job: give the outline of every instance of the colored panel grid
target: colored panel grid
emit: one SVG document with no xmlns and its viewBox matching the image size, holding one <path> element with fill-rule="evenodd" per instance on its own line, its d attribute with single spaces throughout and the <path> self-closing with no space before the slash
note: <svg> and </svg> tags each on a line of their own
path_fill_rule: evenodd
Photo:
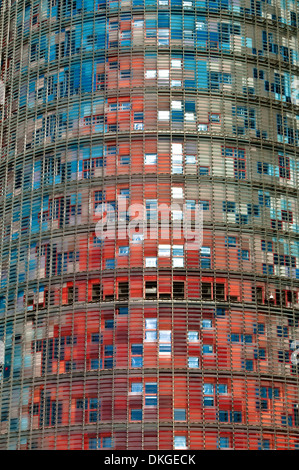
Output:
<svg viewBox="0 0 299 470">
<path fill-rule="evenodd" d="M 200 0 L 44 0 L 40 2 L 0 2 L 1 77 L 0 84 L 0 200 L 1 222 L 0 263 L 0 449 L 299 449 L 298 368 L 292 355 L 299 339 L 298 150 L 299 139 L 298 1 Z M 187 210 L 193 227 L 197 225 L 198 207 L 202 216 L 200 246 L 190 247 L 182 221 Z M 103 217 L 111 233 L 103 229 Z"/>
</svg>

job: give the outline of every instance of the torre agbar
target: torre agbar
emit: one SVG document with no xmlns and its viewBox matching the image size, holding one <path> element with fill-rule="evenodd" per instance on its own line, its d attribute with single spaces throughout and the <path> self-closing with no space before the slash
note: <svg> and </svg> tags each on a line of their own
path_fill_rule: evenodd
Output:
<svg viewBox="0 0 299 470">
<path fill-rule="evenodd" d="M 0 85 L 1 152 L 0 171 L 1 256 L 0 277 L 0 449 L 117 449 L 121 450 L 206 449 L 299 449 L 298 349 L 299 345 L 299 206 L 298 197 L 299 161 L 299 2 L 295 0 L 1 0 L 0 9 L 1 78 Z M 187 211 L 191 228 L 197 227 L 201 243 L 191 244 L 184 229 Z M 161 210 L 161 206 L 170 208 L 169 221 Z M 141 207 L 138 217 L 132 208 Z"/>
</svg>

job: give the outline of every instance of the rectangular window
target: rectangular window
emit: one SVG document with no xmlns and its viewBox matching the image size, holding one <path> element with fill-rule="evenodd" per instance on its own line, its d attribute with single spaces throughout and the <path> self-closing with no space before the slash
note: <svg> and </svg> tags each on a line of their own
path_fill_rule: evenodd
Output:
<svg viewBox="0 0 299 470">
<path fill-rule="evenodd" d="M 118 309 L 117 310 L 119 315 L 128 315 L 129 311 L 128 307 L 118 307 Z"/>
<path fill-rule="evenodd" d="M 155 318 L 149 318 L 145 319 L 145 341 L 150 342 L 155 342 L 157 339 L 157 319 Z"/>
<path fill-rule="evenodd" d="M 132 382 L 131 385 L 131 393 L 134 394 L 139 394 L 143 393 L 143 386 L 142 382 Z"/>
<path fill-rule="evenodd" d="M 127 282 L 119 282 L 118 285 L 118 298 L 121 299 L 127 299 L 129 296 L 129 283 Z"/>
<path fill-rule="evenodd" d="M 202 349 L 203 354 L 208 355 L 214 354 L 213 353 L 213 345 L 205 344 L 203 344 Z"/>
<path fill-rule="evenodd" d="M 119 256 L 128 256 L 129 254 L 129 246 L 120 246 L 119 249 Z"/>
<path fill-rule="evenodd" d="M 106 345 L 104 348 L 104 368 L 109 368 L 110 370 L 113 366 L 114 358 L 114 349 L 113 345 Z"/>
<path fill-rule="evenodd" d="M 67 293 L 68 295 L 68 304 L 72 304 L 73 302 L 77 302 L 78 300 L 78 288 L 75 286 L 69 286 L 68 289 Z"/>
<path fill-rule="evenodd" d="M 99 205 L 102 203 L 103 199 L 102 191 L 95 191 L 94 196 L 94 210 L 96 211 Z"/>
<path fill-rule="evenodd" d="M 226 384 L 218 384 L 217 388 L 218 394 L 219 395 L 226 395 L 228 392 L 228 388 Z"/>
<path fill-rule="evenodd" d="M 145 406 L 157 407 L 157 383 L 155 382 L 146 382 L 145 385 Z"/>
<path fill-rule="evenodd" d="M 210 209 L 210 201 L 206 200 L 201 200 L 200 203 L 201 207 L 203 211 L 209 211 Z"/>
<path fill-rule="evenodd" d="M 220 124 L 220 114 L 216 113 L 210 113 L 209 116 L 209 122 L 213 123 L 217 123 Z"/>
<path fill-rule="evenodd" d="M 290 179 L 290 161 L 289 157 L 279 156 L 279 176 L 282 178 Z"/>
<path fill-rule="evenodd" d="M 214 299 L 220 301 L 224 301 L 225 299 L 225 284 L 216 282 L 218 283 L 214 284 Z"/>
<path fill-rule="evenodd" d="M 157 297 L 158 292 L 157 289 L 157 281 L 146 281 L 145 284 L 145 298 L 148 299 L 156 299 Z"/>
<path fill-rule="evenodd" d="M 145 260 L 145 266 L 146 268 L 150 268 L 157 267 L 157 258 L 155 257 L 146 257 Z"/>
<path fill-rule="evenodd" d="M 226 246 L 231 247 L 236 247 L 236 237 L 233 237 L 229 236 L 227 237 L 226 238 Z"/>
<path fill-rule="evenodd" d="M 172 187 L 172 198 L 175 199 L 182 199 L 184 196 L 183 192 L 183 188 L 177 187 Z"/>
<path fill-rule="evenodd" d="M 211 251 L 210 247 L 203 247 L 202 245 L 200 253 L 200 264 L 202 269 L 210 269 L 211 267 Z"/>
<path fill-rule="evenodd" d="M 106 259 L 105 264 L 106 269 L 115 269 L 116 263 L 114 258 L 109 258 L 111 259 Z"/>
<path fill-rule="evenodd" d="M 130 163 L 130 156 L 128 155 L 121 155 L 119 158 L 119 164 L 122 165 L 129 165 Z"/>
<path fill-rule="evenodd" d="M 222 204 L 223 208 L 223 212 L 231 213 L 235 213 L 236 207 L 236 203 L 232 201 L 223 201 Z"/>
<path fill-rule="evenodd" d="M 151 79 L 156 78 L 156 70 L 147 70 L 145 73 L 145 78 L 147 79 Z"/>
<path fill-rule="evenodd" d="M 269 163 L 263 162 L 257 162 L 257 173 L 262 174 L 270 175 L 270 167 Z"/>
<path fill-rule="evenodd" d="M 161 257 L 170 257 L 170 245 L 159 245 L 158 252 L 158 256 Z"/>
<path fill-rule="evenodd" d="M 184 436 L 175 436 L 174 439 L 174 449 L 186 449 L 186 437 Z"/>
<path fill-rule="evenodd" d="M 90 398 L 86 400 L 87 402 L 87 409 L 85 410 L 85 414 L 87 423 L 94 423 L 99 421 L 100 419 L 100 401 L 96 398 Z"/>
<path fill-rule="evenodd" d="M 245 249 L 241 250 L 241 259 L 244 261 L 249 261 L 250 257 L 249 259 L 249 250 L 243 250 Z"/>
<path fill-rule="evenodd" d="M 180 281 L 173 281 L 173 298 L 176 299 L 184 299 L 185 295 L 185 283 Z"/>
<path fill-rule="evenodd" d="M 146 202 L 146 217 L 148 221 L 151 220 L 157 221 L 158 215 L 158 206 L 157 199 L 147 199 Z"/>
<path fill-rule="evenodd" d="M 281 210 L 281 219 L 283 222 L 292 223 L 293 223 L 293 213 L 290 211 L 285 210 Z"/>
<path fill-rule="evenodd" d="M 131 70 L 121 70 L 120 73 L 120 80 L 130 80 L 131 76 Z"/>
<path fill-rule="evenodd" d="M 100 340 L 100 334 L 98 333 L 92 333 L 91 336 L 91 342 L 94 343 L 99 344 Z"/>
<path fill-rule="evenodd" d="M 142 409 L 132 409 L 131 412 L 131 421 L 141 421 L 142 419 Z"/>
<path fill-rule="evenodd" d="M 219 422 L 228 422 L 228 411 L 220 410 L 219 411 Z"/>
<path fill-rule="evenodd" d="M 92 301 L 95 302 L 96 302 L 101 300 L 101 284 L 93 284 L 92 287 Z"/>
<path fill-rule="evenodd" d="M 174 409 L 174 421 L 186 421 L 186 410 L 184 409 Z"/>
<path fill-rule="evenodd" d="M 168 121 L 170 118 L 170 111 L 158 111 L 158 120 L 161 121 Z"/>
<path fill-rule="evenodd" d="M 229 448 L 229 438 L 227 437 L 220 437 L 219 442 L 219 448 L 221 449 L 225 449 Z"/>
<path fill-rule="evenodd" d="M 188 367 L 191 368 L 199 368 L 199 357 L 193 356 L 189 356 L 188 359 Z"/>
<path fill-rule="evenodd" d="M 105 329 L 114 329 L 114 320 L 112 319 L 108 319 L 110 320 L 105 320 Z"/>
<path fill-rule="evenodd" d="M 207 166 L 200 166 L 199 169 L 199 175 L 202 176 L 208 176 L 210 173 L 210 168 Z"/>
<path fill-rule="evenodd" d="M 159 333 L 159 355 L 167 356 L 171 354 L 171 330 L 160 330 Z"/>
<path fill-rule="evenodd" d="M 233 413 L 231 410 L 230 415 L 231 422 L 238 423 L 242 423 L 242 413 L 238 411 L 234 411 Z"/>
<path fill-rule="evenodd" d="M 99 359 L 97 358 L 92 358 L 90 361 L 90 368 L 91 370 L 95 370 L 99 369 L 100 363 Z"/>
<path fill-rule="evenodd" d="M 199 335 L 198 331 L 188 331 L 188 342 L 193 342 L 197 343 L 199 340 Z"/>
<path fill-rule="evenodd" d="M 270 440 L 266 439 L 261 440 L 263 441 L 259 441 L 258 448 L 260 450 L 270 450 Z"/>
<path fill-rule="evenodd" d="M 131 347 L 131 367 L 135 368 L 139 368 L 142 367 L 143 363 L 143 345 L 141 344 L 132 344 Z"/>
<path fill-rule="evenodd" d="M 202 294 L 201 296 L 203 300 L 211 300 L 212 298 L 212 288 L 211 283 L 208 283 L 202 282 L 201 286 L 202 288 Z"/>
<path fill-rule="evenodd" d="M 204 406 L 207 407 L 213 407 L 214 405 L 214 385 L 210 383 L 204 383 L 203 389 L 204 399 L 203 398 Z"/>
<path fill-rule="evenodd" d="M 205 329 L 211 329 L 213 325 L 212 324 L 212 320 L 207 319 L 203 319 L 205 320 L 202 320 L 202 328 Z"/>
<path fill-rule="evenodd" d="M 269 252 L 273 252 L 273 242 L 269 241 L 261 240 L 261 247 L 262 251 Z"/>
<path fill-rule="evenodd" d="M 157 163 L 157 154 L 145 154 L 144 159 L 144 164 L 147 165 L 156 165 Z"/>
</svg>

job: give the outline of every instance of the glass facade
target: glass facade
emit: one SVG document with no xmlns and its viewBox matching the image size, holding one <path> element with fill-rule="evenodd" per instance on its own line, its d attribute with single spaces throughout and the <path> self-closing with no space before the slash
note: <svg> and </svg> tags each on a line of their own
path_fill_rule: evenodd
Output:
<svg viewBox="0 0 299 470">
<path fill-rule="evenodd" d="M 61 0 L 1 1 L 0 6 L 1 73 L 0 89 L 1 151 L 0 174 L 0 449 L 299 449 L 298 367 L 293 354 L 299 341 L 299 209 L 298 205 L 299 83 L 298 0 Z M 190 250 L 184 233 L 173 230 L 174 221 L 181 220 L 185 205 L 195 218 L 195 207 L 200 206 L 203 220 L 202 247 Z M 103 214 L 123 228 L 114 238 L 98 237 L 96 227 Z M 176 207 L 171 212 L 169 238 L 162 237 L 161 204 Z M 133 204 L 143 206 L 145 216 L 138 230 L 134 228 Z M 157 236 L 147 236 L 150 228 Z"/>
</svg>

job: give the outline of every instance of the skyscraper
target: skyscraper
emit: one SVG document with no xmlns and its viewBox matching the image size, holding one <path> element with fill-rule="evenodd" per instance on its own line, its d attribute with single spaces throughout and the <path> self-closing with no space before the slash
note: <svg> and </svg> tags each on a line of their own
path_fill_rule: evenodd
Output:
<svg viewBox="0 0 299 470">
<path fill-rule="evenodd" d="M 0 293 L 0 449 L 295 449 L 299 447 L 299 414 L 297 351 L 299 344 L 299 211 L 298 207 L 299 77 L 298 33 L 299 9 L 297 0 L 65 0 L 0 1 L 1 80 L 0 87 L 1 144 L 0 181 L 1 236 Z M 197 228 L 203 237 L 197 247 L 188 242 L 184 226 L 188 212 L 191 229 Z"/>
</svg>

